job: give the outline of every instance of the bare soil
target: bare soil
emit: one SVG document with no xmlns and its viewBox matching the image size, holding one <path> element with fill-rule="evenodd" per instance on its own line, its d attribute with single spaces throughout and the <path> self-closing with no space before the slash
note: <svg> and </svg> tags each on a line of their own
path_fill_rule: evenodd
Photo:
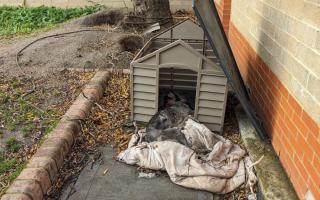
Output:
<svg viewBox="0 0 320 200">
<path fill-rule="evenodd" d="M 20 172 L 23 168 L 26 161 L 33 155 L 43 139 L 44 136 L 49 133 L 74 100 L 80 93 L 83 87 L 90 79 L 93 75 L 95 69 L 101 69 L 113 67 L 122 68 L 128 68 L 134 54 L 121 50 L 118 43 L 119 38 L 131 33 L 107 24 L 99 26 L 87 27 L 82 24 L 84 18 L 80 18 L 75 20 L 62 24 L 51 30 L 39 31 L 30 35 L 18 36 L 10 38 L 0 38 L 0 152 L 0 196 Z M 46 38 L 33 44 L 22 52 L 19 58 L 20 68 L 17 64 L 17 53 L 28 44 L 37 39 L 51 35 L 79 30 L 99 30 L 97 31 L 85 31 L 77 33 Z"/>
</svg>

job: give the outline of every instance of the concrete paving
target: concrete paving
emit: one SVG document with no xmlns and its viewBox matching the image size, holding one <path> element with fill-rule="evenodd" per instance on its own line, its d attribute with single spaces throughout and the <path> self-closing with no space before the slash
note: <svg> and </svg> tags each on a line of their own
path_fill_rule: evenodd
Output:
<svg viewBox="0 0 320 200">
<path fill-rule="evenodd" d="M 255 129 L 252 124 L 248 117 L 240 105 L 235 110 L 237 118 L 242 139 L 247 150 L 249 155 L 254 162 L 258 160 L 263 154 L 264 157 L 259 164 L 255 165 L 255 170 L 257 175 L 259 186 L 259 192 L 261 192 L 262 197 L 260 198 L 265 200 L 284 199 L 297 200 L 298 198 L 290 181 L 284 170 L 278 157 L 271 144 L 267 142 L 260 140 Z"/>
<path fill-rule="evenodd" d="M 171 199 L 180 200 L 213 200 L 213 194 L 208 192 L 200 191 L 189 189 L 173 184 L 167 176 L 161 176 L 150 179 L 142 178 L 138 178 L 138 174 L 137 167 L 124 164 L 113 160 L 112 157 L 116 155 L 115 150 L 108 146 L 103 149 L 102 161 L 91 168 L 91 165 L 86 166 L 80 175 L 76 183 L 73 187 L 69 186 L 62 196 L 62 199 L 77 200 L 129 200 L 142 200 L 146 199 L 151 200 L 167 200 Z M 106 174 L 103 173 L 107 168 L 108 170 Z"/>
</svg>

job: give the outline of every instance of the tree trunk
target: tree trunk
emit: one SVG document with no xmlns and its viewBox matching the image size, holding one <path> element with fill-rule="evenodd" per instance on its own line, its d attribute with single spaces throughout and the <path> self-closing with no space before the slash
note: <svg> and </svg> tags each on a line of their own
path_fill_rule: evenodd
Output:
<svg viewBox="0 0 320 200">
<path fill-rule="evenodd" d="M 146 6 L 146 17 L 149 18 L 159 18 L 157 19 L 166 18 L 171 18 L 171 16 L 170 5 L 169 0 L 145 0 Z M 147 21 L 153 21 L 151 20 L 153 19 L 149 20 Z"/>
</svg>

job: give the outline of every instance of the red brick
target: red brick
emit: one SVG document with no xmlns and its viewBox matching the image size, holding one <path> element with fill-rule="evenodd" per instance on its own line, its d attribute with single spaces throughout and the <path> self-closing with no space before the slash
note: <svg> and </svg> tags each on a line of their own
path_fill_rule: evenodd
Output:
<svg viewBox="0 0 320 200">
<path fill-rule="evenodd" d="M 6 193 L 9 194 L 24 194 L 30 197 L 34 200 L 39 200 L 43 198 L 43 194 L 40 186 L 36 181 L 32 180 L 15 180 L 9 188 Z"/>
<path fill-rule="evenodd" d="M 63 117 L 63 118 L 72 120 L 73 119 L 84 120 L 86 117 L 86 113 L 82 110 L 78 108 L 80 107 L 72 106 L 71 106 L 68 111 L 67 111 Z"/>
<path fill-rule="evenodd" d="M 308 146 L 309 144 L 312 150 L 313 148 L 313 150 L 315 153 L 315 154 L 319 156 L 320 154 L 320 144 L 317 139 L 318 138 L 316 138 L 311 134 L 310 133 L 307 139 Z"/>
<path fill-rule="evenodd" d="M 291 140 L 287 140 L 289 139 L 284 135 L 284 137 L 282 137 L 282 144 L 284 145 L 284 149 L 285 149 L 287 154 L 291 157 L 292 157 L 294 153 L 294 149 L 290 141 Z"/>
<path fill-rule="evenodd" d="M 50 177 L 51 182 L 54 182 L 56 179 L 58 171 L 56 164 L 56 163 L 52 158 L 46 157 L 34 157 L 30 159 L 26 167 L 29 168 L 40 168 L 45 169 L 48 173 Z"/>
<path fill-rule="evenodd" d="M 318 172 L 319 169 L 314 168 L 314 166 L 312 166 L 312 165 L 309 161 L 305 159 L 304 166 L 306 167 L 306 171 L 307 170 L 310 177 L 310 181 L 311 179 L 313 183 L 314 182 L 316 185 L 320 186 L 320 176 Z"/>
<path fill-rule="evenodd" d="M 85 88 L 83 91 L 83 92 L 85 95 L 85 96 L 94 101 L 98 101 L 103 94 L 98 89 L 94 88 Z"/>
<path fill-rule="evenodd" d="M 297 128 L 300 133 L 306 138 L 308 133 L 308 129 L 306 125 L 303 122 L 300 116 L 298 116 L 295 112 L 292 117 L 293 121 L 293 122 Z"/>
<path fill-rule="evenodd" d="M 320 199 L 320 189 L 319 185 L 317 185 L 313 183 L 311 186 L 311 191 L 313 195 L 313 196 L 315 199 L 316 200 Z"/>
<path fill-rule="evenodd" d="M 295 171 L 290 178 L 290 179 L 294 186 L 296 192 L 300 199 L 302 199 L 302 198 L 307 190 L 307 188 L 305 184 L 303 182 L 301 175 L 299 175 L 299 172 L 295 170 Z"/>
<path fill-rule="evenodd" d="M 318 177 L 320 170 L 316 170 L 306 169 L 313 165 L 313 169 L 320 169 L 320 157 L 319 153 L 320 143 L 320 128 L 316 123 L 302 108 L 296 99 L 290 95 L 286 88 L 259 56 L 254 52 L 249 44 L 243 36 L 231 22 L 229 28 L 229 40 L 233 47 L 237 61 L 239 62 L 239 66 L 241 73 L 250 84 L 253 92 L 252 98 L 258 112 L 264 111 L 261 115 L 267 120 L 268 129 L 272 130 L 272 142 L 275 148 L 281 151 L 280 156 L 281 161 L 285 167 L 286 171 L 293 174 L 293 181 L 300 198 L 303 198 L 307 190 L 306 183 L 310 177 Z M 314 179 L 313 189 L 318 195 L 316 199 L 320 199 L 320 182 L 318 185 L 318 179 Z M 296 154 L 295 157 L 296 165 L 292 160 L 292 154 Z M 318 175 L 309 175 L 314 172 Z M 255 56 L 253 60 L 251 56 Z M 255 65 L 258 67 L 253 68 Z"/>
<path fill-rule="evenodd" d="M 281 94 L 283 95 L 284 99 L 288 100 L 289 96 L 289 93 L 285 86 L 281 83 L 279 83 L 278 86 L 278 88 Z"/>
<path fill-rule="evenodd" d="M 314 152 L 312 148 L 308 143 L 305 138 L 302 138 L 304 137 L 300 135 L 302 134 L 298 134 L 297 137 L 297 143 L 296 147 L 299 148 L 301 148 L 303 152 L 303 156 L 307 157 L 310 161 L 312 158 L 313 152 Z M 301 155 L 302 157 L 302 154 Z"/>
<path fill-rule="evenodd" d="M 43 146 L 39 148 L 34 156 L 35 157 L 39 157 L 44 158 L 42 157 L 48 158 L 52 158 L 55 162 L 58 169 L 62 166 L 64 158 L 63 155 L 63 151 L 54 147 L 43 147 Z"/>
<path fill-rule="evenodd" d="M 286 116 L 287 114 L 288 119 L 291 119 L 294 112 L 292 107 L 288 102 L 285 96 L 282 95 L 280 99 L 280 105 L 285 111 Z"/>
<path fill-rule="evenodd" d="M 280 155 L 280 153 L 282 150 L 281 137 L 277 135 L 275 135 L 272 139 L 272 144 L 278 156 Z"/>
<path fill-rule="evenodd" d="M 297 170 L 301 176 L 304 182 L 306 183 L 308 179 L 308 173 L 304 166 L 305 166 L 305 162 L 304 164 L 302 158 L 300 161 L 300 156 L 298 155 L 294 155 L 294 163 L 297 168 Z"/>
<path fill-rule="evenodd" d="M 318 137 L 320 134 L 320 129 L 318 125 L 316 123 L 310 116 L 306 111 L 303 111 L 301 117 L 306 126 L 308 127 L 312 134 L 316 137 Z"/>
<path fill-rule="evenodd" d="M 291 120 L 286 117 L 285 118 L 284 120 L 285 124 L 283 125 L 287 126 L 287 127 L 289 131 L 288 135 L 289 134 L 294 136 L 294 139 L 297 134 L 297 130 L 298 131 L 296 127 L 291 121 Z"/>
<path fill-rule="evenodd" d="M 301 106 L 300 106 L 296 100 L 290 95 L 289 95 L 288 99 L 288 103 L 292 106 L 295 112 L 298 116 L 301 116 L 302 110 Z"/>
<path fill-rule="evenodd" d="M 63 129 L 54 129 L 50 134 L 48 138 L 57 138 L 64 139 L 68 144 L 70 148 L 71 148 L 74 142 L 74 137 L 73 132 L 67 129 L 61 130 Z"/>
<path fill-rule="evenodd" d="M 61 120 L 56 127 L 55 130 L 57 129 L 60 130 L 65 130 L 74 134 L 72 135 L 75 137 L 77 137 L 78 133 L 79 133 L 81 128 L 79 122 L 76 120 L 71 120 L 73 121 L 67 120 Z"/>
<path fill-rule="evenodd" d="M 89 89 L 94 89 L 98 91 L 99 97 L 100 98 L 103 96 L 104 92 L 105 89 L 104 89 L 102 85 L 94 83 L 89 82 L 89 83 L 85 85 L 84 90 Z"/>
<path fill-rule="evenodd" d="M 93 83 L 98 83 L 102 85 L 104 87 L 106 86 L 107 82 L 110 78 L 111 77 L 111 73 L 107 71 L 98 71 L 91 80 L 90 82 Z"/>
<path fill-rule="evenodd" d="M 95 75 L 94 74 L 94 78 L 97 78 L 98 77 L 102 79 L 103 80 L 109 80 L 111 76 L 111 73 L 108 71 L 100 70 L 102 71 L 97 71 Z"/>
<path fill-rule="evenodd" d="M 294 165 L 291 159 L 292 157 L 293 159 L 292 155 L 288 155 L 287 150 L 288 149 L 282 148 L 285 150 L 280 153 L 280 160 L 282 164 L 283 165 L 285 170 L 289 177 L 290 177 L 292 173 L 292 169 Z"/>
<path fill-rule="evenodd" d="M 52 148 L 59 149 L 62 153 L 63 157 L 67 157 L 66 156 L 68 153 L 70 149 L 70 146 L 69 146 L 67 141 L 65 139 L 59 138 L 47 138 L 42 145 L 45 148 Z"/>
<path fill-rule="evenodd" d="M 46 193 L 51 186 L 52 185 L 51 182 L 48 172 L 44 169 L 40 168 L 25 168 L 17 178 L 17 180 L 34 180 L 38 182 L 40 184 L 43 194 L 47 194 Z"/>
<path fill-rule="evenodd" d="M 296 139 L 291 139 L 290 142 L 291 142 L 294 149 L 295 154 L 300 157 L 301 157 L 301 160 L 304 154 L 304 150 L 305 151 L 303 147 L 304 146 L 300 144 L 302 143 L 298 140 Z"/>
<path fill-rule="evenodd" d="M 1 199 L 2 200 L 32 200 L 28 195 L 22 194 L 6 194 L 2 196 Z"/>
<path fill-rule="evenodd" d="M 72 105 L 80 105 L 82 106 L 81 109 L 82 110 L 86 113 L 89 113 L 93 105 L 93 101 L 84 97 L 82 94 L 80 94 L 77 99 L 76 99 Z"/>
<path fill-rule="evenodd" d="M 313 165 L 315 169 L 320 169 L 320 155 L 314 155 L 313 161 L 312 165 Z M 316 170 L 318 171 L 318 175 L 320 175 L 320 170 Z"/>
<path fill-rule="evenodd" d="M 272 85 L 275 86 L 275 87 L 278 91 L 280 84 L 281 86 L 281 83 L 275 74 L 271 71 L 270 72 L 269 77 L 272 82 Z"/>
</svg>

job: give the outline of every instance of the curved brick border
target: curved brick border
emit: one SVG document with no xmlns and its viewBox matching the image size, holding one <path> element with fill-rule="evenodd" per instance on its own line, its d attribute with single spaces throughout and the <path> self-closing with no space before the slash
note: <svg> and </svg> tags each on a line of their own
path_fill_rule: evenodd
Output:
<svg viewBox="0 0 320 200">
<path fill-rule="evenodd" d="M 84 88 L 83 93 L 85 97 L 81 94 L 79 96 L 62 118 L 56 127 L 29 161 L 25 168 L 8 189 L 1 199 L 4 200 L 41 200 L 57 177 L 58 171 L 63 164 L 64 159 L 69 152 L 76 138 L 80 131 L 80 127 L 79 120 L 83 120 L 88 116 L 94 101 L 98 101 L 102 97 L 111 73 L 108 71 L 98 71 L 88 84 Z"/>
</svg>

